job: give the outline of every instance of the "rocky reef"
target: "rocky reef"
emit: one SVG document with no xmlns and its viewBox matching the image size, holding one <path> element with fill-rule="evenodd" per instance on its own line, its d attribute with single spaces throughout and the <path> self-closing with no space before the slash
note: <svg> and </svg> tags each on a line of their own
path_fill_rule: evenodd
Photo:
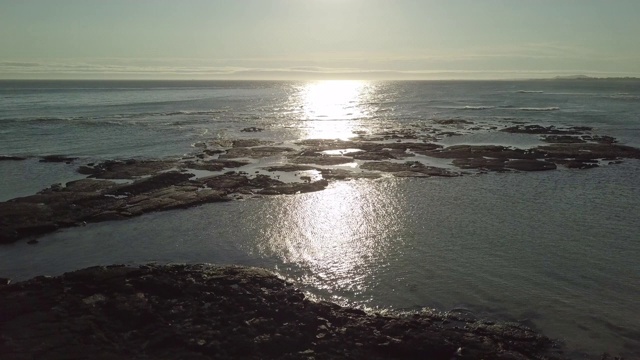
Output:
<svg viewBox="0 0 640 360">
<path fill-rule="evenodd" d="M 36 194 L 0 203 L 0 243 L 9 243 L 25 238 L 30 238 L 62 228 L 82 225 L 93 222 L 124 219 L 150 212 L 192 207 L 196 205 L 271 195 L 288 195 L 323 190 L 333 181 L 356 179 L 372 179 L 385 176 L 402 177 L 453 177 L 490 172 L 545 171 L 561 168 L 584 169 L 619 163 L 626 159 L 640 159 L 640 149 L 618 144 L 614 137 L 593 134 L 589 127 L 558 127 L 520 124 L 499 129 L 494 126 L 484 128 L 467 120 L 449 119 L 434 122 L 439 128 L 407 128 L 383 130 L 372 134 L 359 133 L 353 139 L 307 139 L 284 144 L 261 139 L 210 140 L 194 144 L 196 151 L 180 158 L 168 159 L 137 159 L 111 160 L 81 165 L 76 170 L 88 178 L 61 184 L 56 184 Z M 523 134 L 540 137 L 541 146 L 521 148 L 498 145 L 464 144 L 445 146 L 436 142 L 443 136 L 463 135 L 465 131 L 499 131 L 505 134 Z M 79 158 L 60 155 L 41 156 L 39 162 L 76 163 Z M 25 157 L 3 156 L 0 160 L 21 161 Z"/>
<path fill-rule="evenodd" d="M 332 303 L 311 301 L 291 284 L 263 269 L 236 267 L 217 267 L 209 265 L 147 265 L 138 267 L 114 266 L 89 268 L 68 273 L 58 277 L 39 277 L 14 284 L 0 283 L 0 351 L 3 359 L 64 359 L 79 358 L 112 359 L 426 359 L 562 359 L 562 355 L 552 340 L 518 324 L 502 324 L 450 313 L 441 313 L 430 310 L 399 314 L 367 313 L 358 309 L 343 307 Z"/>
</svg>

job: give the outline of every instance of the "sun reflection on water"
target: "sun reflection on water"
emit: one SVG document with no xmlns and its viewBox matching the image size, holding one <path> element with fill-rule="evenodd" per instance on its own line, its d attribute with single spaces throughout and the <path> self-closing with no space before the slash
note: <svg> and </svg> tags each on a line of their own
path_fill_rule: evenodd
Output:
<svg viewBox="0 0 640 360">
<path fill-rule="evenodd" d="M 365 182 L 340 182 L 321 192 L 298 195 L 287 199 L 287 205 L 266 215 L 268 227 L 263 231 L 262 250 L 266 255 L 279 257 L 286 263 L 291 263 L 308 270 L 305 282 L 319 289 L 334 290 L 349 290 L 357 293 L 362 291 L 370 284 L 367 278 L 385 264 L 389 251 L 397 237 L 402 219 L 398 217 L 398 199 L 390 196 L 393 192 L 388 186 L 396 186 L 391 183 L 382 187 L 375 187 Z"/>
<path fill-rule="evenodd" d="M 299 107 L 301 120 L 306 122 L 306 138 L 337 138 L 344 139 L 354 136 L 353 132 L 360 124 L 360 120 L 369 116 L 369 112 L 367 106 L 369 99 L 374 92 L 375 84 L 365 81 L 333 80 L 326 81 L 309 82 L 299 87 L 297 92 L 293 96 L 292 101 Z"/>
</svg>

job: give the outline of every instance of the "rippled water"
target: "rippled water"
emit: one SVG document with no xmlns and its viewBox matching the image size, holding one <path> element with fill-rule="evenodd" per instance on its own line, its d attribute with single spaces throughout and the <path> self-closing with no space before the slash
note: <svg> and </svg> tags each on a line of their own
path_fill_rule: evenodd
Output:
<svg viewBox="0 0 640 360">
<path fill-rule="evenodd" d="M 408 309 L 425 306 L 443 309 L 466 308 L 482 316 L 515 320 L 538 327 L 550 336 L 564 339 L 571 350 L 595 353 L 604 351 L 638 353 L 638 320 L 634 312 L 640 293 L 640 245 L 637 240 L 637 215 L 640 211 L 640 192 L 632 175 L 640 170 L 636 162 L 588 172 L 494 175 L 453 179 L 353 181 L 336 183 L 323 192 L 202 206 L 194 209 L 148 215 L 131 221 L 95 224 L 46 236 L 37 247 L 18 243 L 1 249 L 2 274 L 20 279 L 37 274 L 54 274 L 93 264 L 159 262 L 203 262 L 265 266 L 276 270 L 317 296 L 347 304 L 378 308 Z"/>
<path fill-rule="evenodd" d="M 563 170 L 539 173 L 494 174 L 453 178 L 405 179 L 386 178 L 332 183 L 326 191 L 206 205 L 191 209 L 152 214 L 125 221 L 101 223 L 57 232 L 42 238 L 36 247 L 22 243 L 0 247 L 0 275 L 22 280 L 38 274 L 56 274 L 94 264 L 161 262 L 201 262 L 263 266 L 277 271 L 317 297 L 368 308 L 411 309 L 424 306 L 442 309 L 464 308 L 482 316 L 519 321 L 539 328 L 548 336 L 563 339 L 574 354 L 622 353 L 631 358 L 640 357 L 640 318 L 635 314 L 640 293 L 640 247 L 637 218 L 640 213 L 639 161 L 629 160 L 622 164 L 583 171 Z M 62 104 L 58 116 L 73 114 L 81 120 L 36 120 L 37 111 L 19 120 L 20 106 L 0 113 L 6 128 L 19 135 L 0 144 L 0 153 L 33 155 L 54 152 L 97 158 L 135 154 L 180 155 L 201 137 L 202 130 L 228 137 L 242 136 L 284 140 L 317 137 L 338 137 L 365 129 L 380 129 L 443 118 L 461 118 L 479 123 L 518 120 L 548 124 L 591 125 L 632 145 L 639 144 L 638 104 L 631 90 L 587 84 L 580 88 L 542 83 L 444 83 L 439 86 L 421 83 L 355 83 L 344 86 L 297 83 L 223 85 L 218 88 L 193 88 L 180 95 L 200 105 L 193 97 L 209 94 L 211 103 L 227 105 L 226 115 L 184 115 L 202 108 L 186 106 L 180 99 L 169 105 L 157 101 L 175 88 L 151 91 L 149 105 L 131 105 L 119 91 L 108 101 L 94 93 L 96 110 L 82 107 L 79 101 Z M 78 176 L 68 164 L 42 164 L 33 159 L 22 162 L 0 162 L 5 180 L 0 189 L 5 198 L 32 193 L 48 183 L 66 181 Z M 441 139 L 442 144 L 481 143 L 534 146 L 540 141 L 530 134 L 506 138 L 501 133 L 481 132 Z M 130 106 L 145 125 L 127 123 L 105 125 L 99 121 L 123 116 L 123 107 Z M 89 132 L 76 144 L 60 140 L 65 131 L 87 132 L 91 120 L 104 127 L 104 133 Z M 246 126 L 265 126 L 265 133 L 248 134 L 237 131 Z M 159 119 L 170 119 L 179 125 L 158 125 Z M 145 137 L 137 137 L 143 125 L 151 128 Z M 50 135 L 39 139 L 37 130 Z"/>
</svg>

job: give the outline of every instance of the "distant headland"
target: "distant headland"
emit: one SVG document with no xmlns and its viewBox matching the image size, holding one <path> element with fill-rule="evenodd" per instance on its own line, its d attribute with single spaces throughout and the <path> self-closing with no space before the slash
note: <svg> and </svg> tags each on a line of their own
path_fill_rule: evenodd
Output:
<svg viewBox="0 0 640 360">
<path fill-rule="evenodd" d="M 640 78 L 636 77 L 595 77 L 584 75 L 569 75 L 565 76 L 557 76 L 551 79 L 554 80 L 640 80 Z"/>
</svg>

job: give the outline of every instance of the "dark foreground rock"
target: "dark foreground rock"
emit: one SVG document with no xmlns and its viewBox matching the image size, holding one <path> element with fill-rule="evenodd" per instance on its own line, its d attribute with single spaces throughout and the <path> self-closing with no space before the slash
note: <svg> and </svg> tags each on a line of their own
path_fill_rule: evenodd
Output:
<svg viewBox="0 0 640 360">
<path fill-rule="evenodd" d="M 346 359 L 560 359 L 558 351 L 552 354 L 553 341 L 522 326 L 472 320 L 435 312 L 423 312 L 401 315 L 368 314 L 356 309 L 341 307 L 333 303 L 308 301 L 303 293 L 271 273 L 262 269 L 200 265 L 180 265 L 162 266 L 150 265 L 139 267 L 110 266 L 90 268 L 69 273 L 59 277 L 38 277 L 28 281 L 0 287 L 0 353 L 3 359 L 85 359 Z"/>
</svg>

